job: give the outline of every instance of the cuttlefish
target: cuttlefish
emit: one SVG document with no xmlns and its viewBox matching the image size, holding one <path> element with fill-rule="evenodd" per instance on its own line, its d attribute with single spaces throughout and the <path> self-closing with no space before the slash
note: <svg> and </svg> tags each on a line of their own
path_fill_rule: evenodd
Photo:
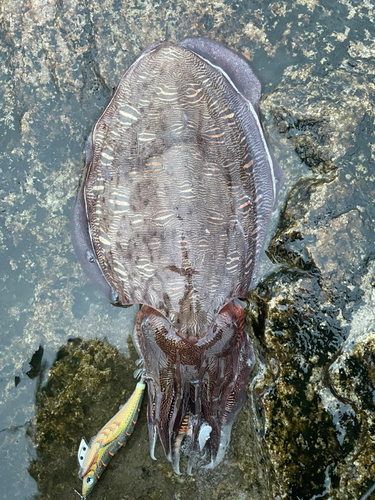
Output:
<svg viewBox="0 0 375 500">
<path fill-rule="evenodd" d="M 74 207 L 71 225 L 74 247 L 82 267 L 89 278 L 115 305 L 140 304 L 133 338 L 142 360 L 142 381 L 148 386 L 148 404 L 147 413 L 151 458 L 158 435 L 175 472 L 179 473 L 180 448 L 183 438 L 188 443 L 189 471 L 202 455 L 206 457 L 208 469 L 215 467 L 223 458 L 229 442 L 232 425 L 245 400 L 246 385 L 254 365 L 253 347 L 244 327 L 244 311 L 237 299 L 245 299 L 250 289 L 257 285 L 259 262 L 267 229 L 283 175 L 269 147 L 261 124 L 259 108 L 261 86 L 246 58 L 217 42 L 202 38 L 190 38 L 178 43 L 154 43 L 139 56 L 126 72 L 92 131 L 86 146 L 86 165 Z"/>
</svg>

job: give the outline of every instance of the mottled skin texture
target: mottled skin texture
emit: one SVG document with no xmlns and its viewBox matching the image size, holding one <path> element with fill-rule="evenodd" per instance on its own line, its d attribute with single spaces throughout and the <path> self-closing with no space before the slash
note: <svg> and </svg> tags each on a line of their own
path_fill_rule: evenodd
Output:
<svg viewBox="0 0 375 500">
<path fill-rule="evenodd" d="M 86 169 L 74 211 L 72 227 L 73 241 L 82 265 L 92 281 L 113 301 L 122 305 L 143 304 L 137 318 L 136 338 L 144 360 L 149 392 L 148 414 L 151 454 L 158 434 L 174 469 L 178 472 L 180 435 L 191 436 L 191 458 L 198 450 L 199 435 L 203 422 L 211 427 L 210 440 L 211 468 L 221 460 L 229 440 L 231 425 L 244 400 L 244 390 L 254 362 L 251 344 L 244 330 L 243 311 L 232 299 L 246 297 L 249 289 L 256 283 L 259 258 L 275 198 L 283 176 L 268 149 L 258 117 L 259 82 L 243 58 L 218 43 L 203 39 L 188 39 L 179 44 L 157 43 L 149 47 L 128 70 L 94 128 L 87 146 Z"/>
</svg>

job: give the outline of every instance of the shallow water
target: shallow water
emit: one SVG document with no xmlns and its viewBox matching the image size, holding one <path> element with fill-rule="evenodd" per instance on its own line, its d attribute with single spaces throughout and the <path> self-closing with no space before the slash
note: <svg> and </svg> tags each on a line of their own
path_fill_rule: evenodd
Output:
<svg viewBox="0 0 375 500">
<path fill-rule="evenodd" d="M 213 498 L 358 498 L 370 488 L 375 478 L 375 451 L 369 437 L 375 433 L 372 417 L 375 399 L 373 346 L 374 229 L 374 63 L 375 51 L 373 6 L 369 1 L 227 2 L 175 2 L 119 1 L 23 2 L 14 4 L 9 0 L 2 3 L 0 50 L 1 65 L 0 106 L 0 248 L 1 254 L 0 351 L 0 483 L 10 486 L 0 491 L 0 498 L 77 498 L 70 487 L 80 488 L 74 450 L 82 434 L 95 433 L 132 389 L 136 356 L 128 341 L 137 308 L 113 308 L 85 279 L 72 250 L 68 222 L 83 163 L 84 142 L 124 70 L 148 44 L 158 39 L 180 40 L 187 36 L 208 36 L 230 45 L 250 59 L 264 85 L 263 109 L 265 129 L 286 176 L 286 186 L 280 198 L 284 207 L 268 252 L 276 267 L 268 269 L 267 278 L 252 294 L 249 314 L 259 355 L 259 378 L 249 389 L 249 400 L 234 427 L 232 443 L 226 462 L 212 473 L 199 472 L 194 478 L 174 476 L 159 447 L 157 464 L 149 459 L 145 415 L 128 448 L 101 480 L 91 498 L 188 498 L 191 491 Z M 70 377 L 90 348 L 93 370 L 87 364 L 83 373 L 104 383 L 98 388 Z M 106 344 L 80 344 L 95 338 L 105 339 L 121 353 L 117 356 Z M 335 398 L 325 383 L 327 370 L 342 400 Z M 332 447 L 332 453 L 310 451 L 317 441 Z M 54 418 L 56 435 L 45 433 L 42 423 Z M 352 481 L 347 463 L 357 457 L 356 483 Z M 53 380 L 48 379 L 50 369 L 58 357 Z M 301 408 L 302 419 L 292 420 L 297 407 Z M 322 421 L 308 434 L 317 414 Z M 361 440 L 367 445 L 367 453 L 356 446 Z M 93 396 L 92 412 L 84 394 Z M 79 418 L 80 400 L 87 413 Z M 99 399 L 112 390 L 109 400 Z M 340 490 L 346 479 L 351 487 Z M 60 455 L 59 443 L 67 443 Z M 302 466 L 292 462 L 301 458 Z"/>
</svg>

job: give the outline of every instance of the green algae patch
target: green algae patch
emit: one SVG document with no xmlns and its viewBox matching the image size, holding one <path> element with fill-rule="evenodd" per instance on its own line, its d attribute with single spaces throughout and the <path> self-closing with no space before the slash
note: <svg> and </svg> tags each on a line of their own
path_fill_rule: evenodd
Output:
<svg viewBox="0 0 375 500">
<path fill-rule="evenodd" d="M 42 498 L 50 498 L 51 492 L 55 491 L 58 498 L 69 498 L 73 487 L 79 488 L 77 454 L 80 441 L 82 437 L 89 439 L 95 435 L 111 416 L 117 412 L 120 405 L 124 404 L 134 389 L 135 383 L 133 373 L 136 367 L 133 359 L 127 359 L 107 343 L 99 340 L 84 341 L 78 339 L 71 341 L 59 350 L 57 358 L 49 372 L 47 383 L 38 389 L 36 395 L 36 414 L 29 432 L 35 444 L 38 458 L 30 464 L 29 472 L 37 482 Z M 136 356 L 133 348 L 130 348 L 134 359 Z"/>
</svg>

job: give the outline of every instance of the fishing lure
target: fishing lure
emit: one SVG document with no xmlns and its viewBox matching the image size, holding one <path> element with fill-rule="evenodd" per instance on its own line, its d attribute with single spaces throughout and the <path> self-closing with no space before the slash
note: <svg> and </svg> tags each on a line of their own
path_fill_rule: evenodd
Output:
<svg viewBox="0 0 375 500">
<path fill-rule="evenodd" d="M 80 468 L 79 476 L 83 483 L 81 495 L 75 490 L 78 495 L 84 500 L 92 490 L 113 456 L 125 443 L 133 431 L 135 425 L 137 420 L 145 388 L 145 383 L 141 381 L 137 385 L 133 393 L 124 405 L 120 409 L 113 418 L 109 420 L 96 436 L 92 438 L 89 444 L 82 438 L 78 452 L 78 460 Z"/>
</svg>

